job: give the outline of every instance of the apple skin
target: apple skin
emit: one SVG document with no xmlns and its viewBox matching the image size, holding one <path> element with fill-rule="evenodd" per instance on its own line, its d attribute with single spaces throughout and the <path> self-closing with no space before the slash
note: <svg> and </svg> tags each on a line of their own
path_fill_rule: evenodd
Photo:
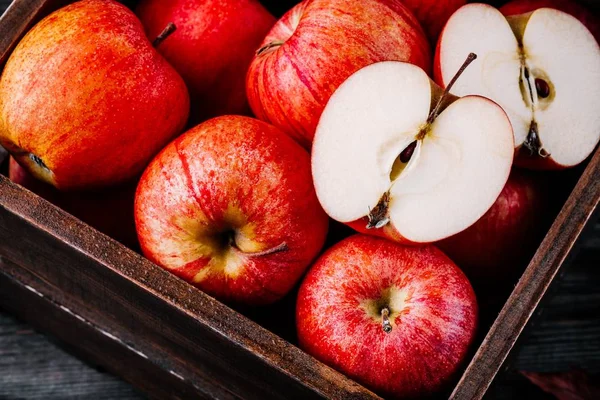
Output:
<svg viewBox="0 0 600 400">
<path fill-rule="evenodd" d="M 257 53 L 249 68 L 246 84 L 247 93 L 251 108 L 257 117 L 274 125 L 290 135 L 306 148 L 310 148 L 318 121 L 328 100 L 339 85 L 360 68 L 379 61 L 393 60 L 411 62 L 429 71 L 431 59 L 429 44 L 416 18 L 399 0 L 312 0 L 298 4 L 280 19 L 262 42 L 261 47 L 274 43 L 285 43 Z"/>
<path fill-rule="evenodd" d="M 283 297 L 294 285 L 323 246 L 327 232 L 328 218 L 318 203 L 312 182 L 309 155 L 305 150 L 277 128 L 255 119 L 239 116 L 225 116 L 212 119 L 192 129 L 166 147 L 152 162 L 142 176 L 136 196 L 135 209 L 136 226 L 143 253 L 152 261 L 225 302 L 247 305 L 259 305 L 271 303 Z M 286 250 L 263 253 L 278 247 L 284 243 Z"/>
<path fill-rule="evenodd" d="M 486 297 L 492 298 L 506 295 L 506 288 L 511 288 L 526 266 L 547 227 L 549 220 L 549 202 L 550 194 L 547 181 L 544 176 L 536 172 L 513 169 L 506 185 L 490 210 L 471 227 L 437 244 L 468 276 L 481 298 Z"/>
<path fill-rule="evenodd" d="M 370 236 L 355 235 L 335 245 L 322 255 L 310 270 L 302 283 L 298 296 L 296 318 L 300 346 L 313 356 L 379 393 L 390 398 L 419 398 L 439 392 L 455 377 L 467 355 L 476 333 L 478 307 L 474 293 L 468 280 L 449 258 L 434 246 L 408 247 Z M 379 309 L 389 306 L 392 329 L 388 334 L 383 329 Z"/>
<path fill-rule="evenodd" d="M 123 5 L 111 0 L 83 0 L 60 9 L 42 20 L 20 42 L 9 59 L 0 79 L 0 142 L 30 173 L 60 189 L 91 189 L 122 183 L 137 177 L 156 153 L 184 128 L 189 111 L 189 97 L 183 80 L 161 55 L 152 47 L 135 15 Z"/>
<path fill-rule="evenodd" d="M 429 39 L 432 44 L 436 43 L 439 35 L 447 21 L 454 12 L 467 3 L 467 0 L 404 0 L 403 2 L 412 12 L 419 21 L 427 34 Z"/>
<path fill-rule="evenodd" d="M 9 167 L 9 179 L 61 208 L 99 231 L 133 249 L 138 248 L 133 212 L 134 197 L 136 189 L 136 182 L 96 192 L 61 192 L 52 186 L 36 179 L 26 170 L 18 164 L 14 158 L 10 156 Z"/>
<path fill-rule="evenodd" d="M 600 44 L 600 22 L 597 17 L 582 5 L 572 0 L 513 0 L 498 9 L 506 16 L 514 16 L 531 12 L 541 8 L 552 8 L 570 14 L 584 24 Z"/>
<path fill-rule="evenodd" d="M 136 11 L 150 39 L 156 38 L 170 21 L 176 24 L 177 30 L 156 48 L 181 75 L 189 88 L 192 105 L 192 118 L 199 122 L 211 117 L 227 114 L 250 114 L 250 109 L 245 94 L 245 76 L 251 61 L 261 42 L 276 21 L 274 17 L 256 0 L 142 0 L 137 7 Z"/>
</svg>

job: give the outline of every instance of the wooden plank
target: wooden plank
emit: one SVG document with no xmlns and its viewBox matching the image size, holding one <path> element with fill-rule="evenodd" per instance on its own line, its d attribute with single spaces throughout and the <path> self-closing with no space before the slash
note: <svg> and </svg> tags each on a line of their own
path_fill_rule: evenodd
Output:
<svg viewBox="0 0 600 400">
<path fill-rule="evenodd" d="M 31 25 L 36 21 L 39 16 L 43 12 L 47 2 L 46 0 L 19 0 L 12 3 L 5 12 L 2 17 L 2 22 L 0 25 L 0 65 L 4 64 L 8 56 L 17 43 L 16 39 L 22 37 Z"/>
<path fill-rule="evenodd" d="M 0 399 L 58 399 L 91 397 L 92 398 L 136 400 L 144 397 L 128 384 L 94 368 L 64 351 L 49 340 L 46 336 L 34 331 L 31 326 L 0 312 L 0 390 Z M 0 303 L 10 305 L 14 314 L 29 320 L 35 327 L 48 331 L 46 324 L 56 325 L 64 334 L 57 338 L 63 340 L 83 332 L 88 328 L 80 326 L 81 321 L 63 312 L 58 312 L 53 304 L 47 301 L 0 273 Z M 80 355 L 89 352 L 90 336 L 96 334 L 96 330 L 90 330 L 82 339 L 73 341 Z M 135 367 L 127 362 L 131 357 L 106 360 L 114 373 L 119 368 Z M 97 339 L 103 340 L 98 344 L 109 349 L 111 339 L 101 334 Z M 47 318 L 34 318 L 42 312 Z M 162 378 L 162 374 L 158 371 L 157 379 Z M 101 353 L 108 356 L 113 353 Z"/>
<path fill-rule="evenodd" d="M 287 398 L 291 393 L 307 399 L 323 396 L 333 398 L 377 398 L 374 394 L 326 366 L 217 301 L 79 221 L 40 198 L 0 176 L 0 253 L 10 260 L 18 260 L 19 265 L 8 272 L 23 282 L 28 278 L 30 286 L 126 343 L 135 344 L 134 348 L 148 356 L 148 362 L 163 366 L 163 370 L 173 370 L 196 388 L 205 388 L 197 394 L 228 398 L 233 394 L 246 398 Z"/>
<path fill-rule="evenodd" d="M 481 399 L 497 373 L 513 348 L 516 341 L 531 317 L 561 267 L 568 257 L 572 260 L 575 254 L 572 250 L 578 238 L 589 220 L 596 221 L 592 215 L 600 202 L 600 148 L 594 155 L 574 189 L 502 310 L 492 326 L 451 396 L 452 399 Z M 593 223 L 588 228 L 594 229 Z"/>
</svg>

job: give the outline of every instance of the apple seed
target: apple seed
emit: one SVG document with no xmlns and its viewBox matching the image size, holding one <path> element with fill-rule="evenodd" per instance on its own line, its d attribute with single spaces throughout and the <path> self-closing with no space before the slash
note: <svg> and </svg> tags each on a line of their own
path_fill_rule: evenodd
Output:
<svg viewBox="0 0 600 400">
<path fill-rule="evenodd" d="M 547 98 L 550 94 L 550 88 L 548 84 L 545 80 L 540 78 L 536 78 L 535 81 L 536 92 L 540 98 Z"/>
</svg>

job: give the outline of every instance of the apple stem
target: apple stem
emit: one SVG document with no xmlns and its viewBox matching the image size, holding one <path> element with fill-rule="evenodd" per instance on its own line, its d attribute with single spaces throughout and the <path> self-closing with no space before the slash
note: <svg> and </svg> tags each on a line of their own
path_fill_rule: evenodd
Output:
<svg viewBox="0 0 600 400">
<path fill-rule="evenodd" d="M 389 333 L 392 331 L 392 327 L 391 323 L 389 319 L 390 312 L 388 308 L 384 307 L 381 311 L 382 323 L 382 328 L 385 333 Z"/>
<path fill-rule="evenodd" d="M 463 73 L 466 69 L 478 56 L 474 53 L 470 53 L 467 57 L 465 61 L 456 73 L 444 90 L 437 103 L 435 107 L 431 112 L 427 120 L 427 123 L 430 124 L 436 119 L 440 111 L 440 109 L 445 99 L 450 92 L 453 86 Z"/>
<path fill-rule="evenodd" d="M 238 248 L 235 242 L 231 242 L 231 247 L 237 251 L 247 256 L 254 257 L 258 257 L 270 255 L 280 252 L 285 251 L 287 251 L 289 248 L 286 242 L 283 242 L 277 246 L 271 248 L 263 251 L 257 252 L 245 252 Z"/>
<path fill-rule="evenodd" d="M 280 46 L 284 44 L 286 42 L 282 41 L 273 41 L 259 48 L 256 52 L 256 56 L 259 56 L 263 54 L 269 50 Z"/>
<path fill-rule="evenodd" d="M 162 32 L 154 39 L 153 44 L 152 42 L 153 47 L 157 47 L 169 36 L 174 32 L 175 32 L 177 28 L 175 24 L 173 22 L 169 22 Z"/>
</svg>

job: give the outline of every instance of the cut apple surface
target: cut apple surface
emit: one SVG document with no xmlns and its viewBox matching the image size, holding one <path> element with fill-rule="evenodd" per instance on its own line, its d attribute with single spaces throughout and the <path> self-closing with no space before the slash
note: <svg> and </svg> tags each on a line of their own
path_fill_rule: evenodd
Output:
<svg viewBox="0 0 600 400">
<path fill-rule="evenodd" d="M 507 180 L 514 155 L 513 133 L 505 112 L 496 103 L 479 96 L 457 97 L 440 95 L 442 91 L 420 68 L 410 64 L 390 61 L 373 64 L 358 71 L 342 84 L 329 101 L 319 122 L 313 146 L 312 168 L 317 195 L 326 212 L 334 219 L 349 224 L 358 230 L 404 242 L 426 243 L 439 240 L 464 230 L 479 219 L 495 201 Z"/>
<path fill-rule="evenodd" d="M 592 152 L 600 138 L 600 116 L 596 109 L 600 99 L 600 47 L 588 29 L 573 16 L 554 9 L 542 8 L 530 13 L 507 17 L 493 7 L 482 4 L 471 4 L 461 8 L 451 17 L 440 38 L 436 59 L 436 80 L 445 86 L 468 53 L 475 52 L 479 57 L 452 88 L 451 93 L 460 96 L 478 94 L 493 99 L 505 109 L 513 125 L 516 147 L 518 151 L 517 164 L 535 168 L 564 168 L 579 164 Z"/>
</svg>

